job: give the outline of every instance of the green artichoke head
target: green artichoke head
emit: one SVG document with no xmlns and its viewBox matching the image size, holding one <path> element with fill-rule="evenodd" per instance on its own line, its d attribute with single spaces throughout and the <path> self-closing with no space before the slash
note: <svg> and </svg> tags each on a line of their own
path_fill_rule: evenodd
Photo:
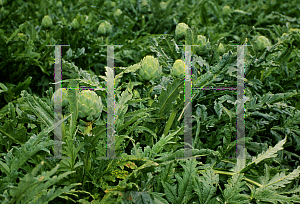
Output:
<svg viewBox="0 0 300 204">
<path fill-rule="evenodd" d="M 271 46 L 271 42 L 270 41 L 267 37 L 263 36 L 259 36 L 256 41 L 256 43 L 258 47 L 258 48 L 260 51 L 265 49 L 266 47 Z"/>
<path fill-rule="evenodd" d="M 114 13 L 114 15 L 113 13 L 114 17 L 118 18 L 120 15 L 121 17 L 122 11 L 121 9 L 117 9 Z"/>
<path fill-rule="evenodd" d="M 59 0 L 56 4 L 56 6 L 60 8 L 61 6 L 62 8 L 62 2 L 60 1 Z"/>
<path fill-rule="evenodd" d="M 140 12 L 145 14 L 146 13 L 147 13 L 149 9 L 149 5 L 147 1 L 142 1 L 140 4 Z"/>
<path fill-rule="evenodd" d="M 227 5 L 223 7 L 222 10 L 222 14 L 226 16 L 230 15 L 231 13 L 231 7 Z"/>
<path fill-rule="evenodd" d="M 199 35 L 197 37 L 197 44 L 200 45 L 196 47 L 199 49 L 195 49 L 198 51 L 196 51 L 198 55 L 204 54 L 208 52 L 208 48 L 210 47 L 210 43 L 208 38 L 205 37 L 207 36 Z"/>
<path fill-rule="evenodd" d="M 85 119 L 87 120 L 85 121 L 90 121 L 100 116 L 103 109 L 103 105 L 102 102 L 101 97 L 97 95 L 94 91 L 86 90 L 84 90 L 80 92 L 78 96 L 78 118 Z"/>
<path fill-rule="evenodd" d="M 108 35 L 112 33 L 112 25 L 107 21 L 105 21 L 101 23 L 100 24 L 97 31 L 98 34 L 107 36 Z"/>
<path fill-rule="evenodd" d="M 19 40 L 24 41 L 26 40 L 26 35 L 25 35 L 22 33 L 18 33 L 17 36 Z"/>
<path fill-rule="evenodd" d="M 167 7 L 167 2 L 160 2 L 160 6 L 162 11 L 165 11 Z"/>
<path fill-rule="evenodd" d="M 177 59 L 174 63 L 172 68 L 171 71 L 171 75 L 176 77 L 181 78 L 183 79 L 185 75 L 185 64 L 183 60 L 179 59 Z"/>
<path fill-rule="evenodd" d="M 53 25 L 52 20 L 49 15 L 45 15 L 43 19 L 42 20 L 42 25 L 44 28 L 48 28 L 52 26 Z"/>
<path fill-rule="evenodd" d="M 225 48 L 223 44 L 221 43 L 220 43 L 217 49 L 217 53 L 218 51 L 219 55 L 223 55 L 225 52 Z"/>
<path fill-rule="evenodd" d="M 162 73 L 162 68 L 159 64 L 159 61 L 155 58 L 152 56 L 149 55 L 145 57 L 141 60 L 141 66 L 139 70 L 139 74 L 143 80 L 148 81 L 157 77 Z"/>
<path fill-rule="evenodd" d="M 67 106 L 69 102 L 68 103 L 67 95 L 68 97 L 67 92 L 67 90 L 62 88 L 61 88 L 56 91 L 55 92 L 52 97 L 51 101 L 53 106 L 54 106 L 54 102 L 57 103 L 63 102 L 62 103 L 62 107 L 63 107 Z"/>
<path fill-rule="evenodd" d="M 179 23 L 176 27 L 175 31 L 175 35 L 176 35 L 178 39 L 184 38 L 186 36 L 186 32 L 189 27 L 187 24 L 183 23 Z"/>
</svg>

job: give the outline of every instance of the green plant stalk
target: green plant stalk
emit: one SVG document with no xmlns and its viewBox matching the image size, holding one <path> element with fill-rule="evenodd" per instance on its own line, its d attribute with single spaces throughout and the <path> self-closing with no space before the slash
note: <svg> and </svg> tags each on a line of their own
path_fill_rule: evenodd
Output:
<svg viewBox="0 0 300 204">
<path fill-rule="evenodd" d="M 108 44 L 108 35 L 105 40 L 106 44 L 107 46 Z"/>
<path fill-rule="evenodd" d="M 177 114 L 177 110 L 175 110 L 173 109 L 167 122 L 163 133 L 165 136 L 167 135 L 172 125 Z"/>
</svg>

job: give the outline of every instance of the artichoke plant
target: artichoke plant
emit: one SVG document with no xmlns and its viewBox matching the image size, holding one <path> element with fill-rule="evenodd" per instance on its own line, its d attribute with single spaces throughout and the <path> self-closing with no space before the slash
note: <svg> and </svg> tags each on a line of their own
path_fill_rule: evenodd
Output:
<svg viewBox="0 0 300 204">
<path fill-rule="evenodd" d="M 45 15 L 43 19 L 42 20 L 42 25 L 44 28 L 48 28 L 52 26 L 53 25 L 52 20 L 49 15 Z"/>
<path fill-rule="evenodd" d="M 56 91 L 55 92 L 52 97 L 52 100 L 51 101 L 54 107 L 54 99 L 56 103 L 57 103 L 61 102 L 60 98 L 61 100 L 62 98 L 62 107 L 64 107 L 68 105 L 67 94 L 67 90 L 62 88 L 61 88 Z"/>
<path fill-rule="evenodd" d="M 152 56 L 145 56 L 141 61 L 141 67 L 139 70 L 139 74 L 142 80 L 148 81 L 155 78 L 161 74 L 162 72 L 162 68 L 159 64 L 159 61 L 155 58 Z"/>
<path fill-rule="evenodd" d="M 183 23 L 179 23 L 176 27 L 175 32 L 176 37 L 179 39 L 184 38 L 186 34 L 186 32 L 189 27 L 187 24 Z"/>
<path fill-rule="evenodd" d="M 101 97 L 97 95 L 94 91 L 86 90 L 84 90 L 80 92 L 78 96 L 78 118 L 85 119 L 87 120 L 85 121 L 91 121 L 94 119 L 95 119 L 100 116 L 103 108 Z"/>
<path fill-rule="evenodd" d="M 179 59 L 177 59 L 174 63 L 172 68 L 171 71 L 171 75 L 179 78 L 184 78 L 185 74 L 185 64 L 183 60 Z"/>
</svg>

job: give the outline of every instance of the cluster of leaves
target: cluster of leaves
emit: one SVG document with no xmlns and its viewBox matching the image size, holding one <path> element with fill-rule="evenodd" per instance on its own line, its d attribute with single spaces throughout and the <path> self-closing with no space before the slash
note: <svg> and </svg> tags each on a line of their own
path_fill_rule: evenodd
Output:
<svg viewBox="0 0 300 204">
<path fill-rule="evenodd" d="M 173 203 L 300 203 L 299 177 L 300 129 L 300 94 L 298 90 L 300 74 L 300 51 L 299 8 L 296 1 L 215 1 L 190 1 L 127 0 L 122 2 L 90 0 L 77 2 L 48 0 L 31 2 L 2 0 L 0 12 L 0 60 L 0 155 L 0 203 Z M 102 98 L 103 110 L 102 115 L 89 123 L 78 119 L 78 90 L 68 90 L 67 98 L 69 105 L 63 111 L 63 115 L 56 114 L 51 99 L 53 95 L 53 70 L 54 54 L 51 45 L 68 43 L 70 47 L 63 48 L 62 73 L 64 87 L 101 87 L 94 90 Z M 201 90 L 200 87 L 237 87 L 237 45 L 246 45 L 244 51 L 245 83 L 244 95 L 246 159 L 228 159 L 235 156 L 236 134 L 236 92 L 231 90 Z M 191 158 L 186 158 L 184 133 L 185 81 L 171 74 L 174 62 L 179 59 L 185 60 L 184 44 L 201 46 L 192 48 L 192 114 L 192 141 Z M 115 84 L 114 159 L 106 157 L 110 148 L 106 133 L 106 115 L 108 111 L 106 85 Z M 162 67 L 158 78 L 144 81 L 139 75 L 141 70 L 140 61 L 147 55 L 153 55 Z M 115 76 L 113 81 L 111 70 L 106 66 L 106 47 L 98 44 L 121 44 L 115 51 Z M 56 136 L 62 140 L 61 151 L 62 157 L 58 157 L 59 145 L 55 140 Z M 181 25 L 180 36 L 176 35 L 176 25 Z M 56 134 L 57 126 L 62 130 L 61 138 Z"/>
</svg>

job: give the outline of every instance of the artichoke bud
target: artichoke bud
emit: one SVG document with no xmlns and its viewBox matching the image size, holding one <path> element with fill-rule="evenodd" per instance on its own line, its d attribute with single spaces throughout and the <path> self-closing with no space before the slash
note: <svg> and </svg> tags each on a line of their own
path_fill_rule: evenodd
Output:
<svg viewBox="0 0 300 204">
<path fill-rule="evenodd" d="M 73 29 L 78 29 L 79 27 L 79 23 L 77 19 L 76 18 L 72 21 L 71 26 Z"/>
<path fill-rule="evenodd" d="M 46 28 L 48 28 L 52 26 L 53 24 L 51 19 L 49 15 L 48 15 L 44 16 L 44 18 L 42 20 L 42 26 Z"/>
<path fill-rule="evenodd" d="M 226 16 L 230 15 L 231 13 L 231 7 L 226 5 L 226 7 L 225 5 L 222 9 L 222 14 Z"/>
<path fill-rule="evenodd" d="M 159 64 L 159 61 L 155 58 L 153 56 L 149 56 L 149 55 L 145 57 L 141 60 L 141 67 L 139 70 L 139 75 L 141 76 L 142 80 L 148 81 L 157 77 L 162 73 L 162 68 Z"/>
<path fill-rule="evenodd" d="M 119 18 L 117 17 L 121 16 L 122 12 L 120 9 L 118 9 L 114 12 L 113 16 L 114 14 L 114 17 Z"/>
<path fill-rule="evenodd" d="M 140 8 L 141 13 L 145 13 L 144 14 L 148 12 L 149 6 L 147 2 L 143 1 L 142 3 L 141 1 Z"/>
<path fill-rule="evenodd" d="M 165 2 L 160 2 L 160 6 L 162 11 L 165 11 L 167 7 L 167 3 Z"/>
<path fill-rule="evenodd" d="M 68 105 L 68 102 L 69 104 L 67 97 L 68 99 L 67 90 L 65 89 L 61 88 L 56 91 L 55 92 L 53 95 L 51 100 L 54 107 L 54 102 L 56 103 L 60 103 L 62 100 L 62 107 L 64 107 Z"/>
<path fill-rule="evenodd" d="M 267 37 L 263 36 L 259 36 L 257 39 L 256 43 L 257 43 L 258 48 L 260 51 L 265 49 L 267 46 L 271 46 L 271 43 Z"/>
<path fill-rule="evenodd" d="M 106 36 L 112 33 L 112 28 L 111 24 L 107 21 L 105 21 L 101 23 L 98 28 L 97 33 L 101 35 L 105 35 Z"/>
<path fill-rule="evenodd" d="M 17 36 L 19 40 L 24 41 L 26 40 L 26 36 L 22 33 L 18 33 Z"/>
<path fill-rule="evenodd" d="M 86 121 L 90 121 L 100 116 L 103 108 L 101 97 L 97 95 L 94 91 L 86 90 L 84 90 L 80 92 L 78 96 L 78 118 L 82 118 L 88 120 Z"/>
<path fill-rule="evenodd" d="M 217 49 L 217 53 L 218 51 L 219 55 L 223 55 L 225 52 L 225 48 L 223 44 L 221 43 L 220 43 Z"/>
<path fill-rule="evenodd" d="M 177 59 L 174 63 L 172 68 L 171 71 L 171 75 L 176 77 L 181 78 L 183 79 L 185 75 L 185 64 L 183 60 L 179 59 Z"/>
<path fill-rule="evenodd" d="M 183 23 L 179 23 L 176 27 L 175 31 L 175 35 L 176 35 L 178 39 L 184 38 L 186 35 L 186 31 L 188 30 L 189 26 L 187 24 Z"/>
<path fill-rule="evenodd" d="M 197 44 L 201 46 L 197 46 L 198 49 L 196 49 L 198 54 L 200 55 L 201 54 L 207 53 L 208 49 L 210 46 L 209 38 L 208 40 L 206 37 L 207 36 L 199 35 L 197 37 Z"/>
<path fill-rule="evenodd" d="M 56 4 L 56 6 L 60 8 L 61 6 L 62 8 L 62 2 L 60 1 L 59 0 Z"/>
<path fill-rule="evenodd" d="M 117 5 L 116 4 L 115 2 L 111 2 L 110 6 L 113 8 Z"/>
</svg>

